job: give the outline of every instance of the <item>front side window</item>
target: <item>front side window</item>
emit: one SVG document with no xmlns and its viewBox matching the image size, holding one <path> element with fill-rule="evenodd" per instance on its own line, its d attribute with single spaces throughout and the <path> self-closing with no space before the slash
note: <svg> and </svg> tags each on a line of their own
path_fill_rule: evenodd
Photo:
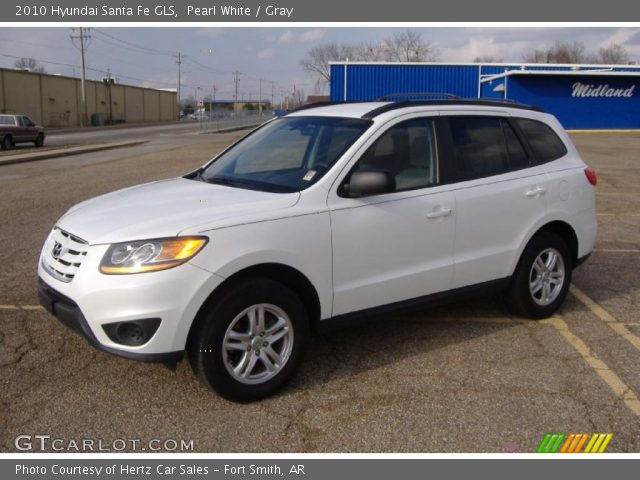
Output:
<svg viewBox="0 0 640 480">
<path fill-rule="evenodd" d="M 199 178 L 207 182 L 224 184 L 237 187 L 279 192 L 295 192 L 306 188 L 318 181 L 324 174 L 361 135 L 371 124 L 369 120 L 347 118 L 300 116 L 302 117 L 284 117 L 273 121 L 256 131 L 222 154 L 199 174 Z"/>
<path fill-rule="evenodd" d="M 355 166 L 354 171 L 381 171 L 389 173 L 395 181 L 395 191 L 407 190 L 431 186 L 436 184 L 438 180 L 436 146 L 433 121 L 429 119 L 414 119 L 393 126 L 379 137 L 366 151 Z"/>
<path fill-rule="evenodd" d="M 566 146 L 553 130 L 547 125 L 541 122 L 535 120 L 518 118 L 516 121 L 520 129 L 524 135 L 536 159 L 539 163 L 543 163 L 555 160 L 562 157 L 567 154 Z"/>
</svg>

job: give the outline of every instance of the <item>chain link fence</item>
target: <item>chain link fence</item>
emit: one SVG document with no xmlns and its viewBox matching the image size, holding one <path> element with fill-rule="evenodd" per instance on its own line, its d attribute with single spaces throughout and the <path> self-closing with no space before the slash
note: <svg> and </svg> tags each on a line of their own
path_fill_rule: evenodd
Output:
<svg viewBox="0 0 640 480">
<path fill-rule="evenodd" d="M 220 130 L 243 127 L 256 126 L 261 124 L 273 118 L 273 114 L 271 110 L 259 112 L 257 111 L 232 111 L 224 110 L 218 111 L 214 110 L 213 112 L 208 112 L 198 115 L 184 121 L 197 121 L 201 130 Z"/>
</svg>

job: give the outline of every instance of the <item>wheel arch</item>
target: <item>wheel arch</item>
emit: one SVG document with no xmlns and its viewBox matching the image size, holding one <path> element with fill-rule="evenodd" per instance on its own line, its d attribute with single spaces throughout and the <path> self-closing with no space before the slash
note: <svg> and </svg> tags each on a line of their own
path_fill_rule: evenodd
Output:
<svg viewBox="0 0 640 480">
<path fill-rule="evenodd" d="M 546 223 L 533 232 L 528 239 L 521 250 L 519 258 L 534 237 L 543 232 L 548 232 L 556 234 L 563 240 L 570 252 L 572 267 L 576 266 L 578 262 L 579 242 L 575 229 L 567 222 L 560 220 L 555 220 Z"/>
<path fill-rule="evenodd" d="M 310 321 L 310 327 L 313 331 L 317 330 L 320 321 L 321 309 L 320 299 L 316 289 L 306 275 L 291 266 L 279 263 L 263 263 L 244 268 L 228 277 L 208 296 L 199 309 L 190 327 L 187 339 L 187 349 L 191 342 L 192 336 L 198 329 L 200 324 L 206 316 L 206 312 L 215 301 L 227 290 L 234 287 L 237 283 L 249 278 L 268 278 L 281 283 L 289 288 L 298 295 L 307 311 Z"/>
</svg>

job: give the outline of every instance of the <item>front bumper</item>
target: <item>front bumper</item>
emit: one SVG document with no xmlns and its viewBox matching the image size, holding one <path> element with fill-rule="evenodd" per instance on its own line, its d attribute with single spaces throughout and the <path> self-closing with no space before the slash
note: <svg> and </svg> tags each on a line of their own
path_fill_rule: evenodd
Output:
<svg viewBox="0 0 640 480">
<path fill-rule="evenodd" d="M 47 285 L 42 279 L 38 279 L 38 290 L 39 302 L 45 309 L 59 320 L 64 325 L 73 331 L 86 339 L 89 344 L 100 350 L 123 357 L 140 361 L 149 362 L 176 362 L 181 360 L 183 356 L 183 351 L 179 351 L 163 353 L 143 353 L 123 350 L 109 347 L 101 344 L 93 333 L 79 307 L 74 301 L 63 295 Z"/>
<path fill-rule="evenodd" d="M 224 281 L 222 277 L 188 263 L 163 271 L 126 275 L 106 275 L 99 272 L 99 265 L 108 245 L 96 245 L 89 248 L 85 257 L 71 281 L 63 282 L 48 273 L 40 262 L 38 269 L 40 297 L 44 307 L 51 312 L 63 323 L 86 338 L 91 344 L 102 350 L 128 358 L 150 361 L 162 361 L 176 356 L 185 349 L 190 328 L 199 310 L 211 293 Z M 127 344 L 114 338 L 108 326 L 122 322 L 143 322 L 151 319 L 160 319 L 159 326 L 146 342 L 141 344 Z"/>
</svg>

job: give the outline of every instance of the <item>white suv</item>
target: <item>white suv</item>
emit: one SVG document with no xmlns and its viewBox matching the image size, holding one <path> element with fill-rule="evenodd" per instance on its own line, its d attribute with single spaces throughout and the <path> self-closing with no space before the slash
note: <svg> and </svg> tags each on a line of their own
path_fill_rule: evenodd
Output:
<svg viewBox="0 0 640 480">
<path fill-rule="evenodd" d="M 272 394 L 290 380 L 303 359 L 310 333 L 324 320 L 385 312 L 487 287 L 503 288 L 515 313 L 532 318 L 547 317 L 559 308 L 567 293 L 573 269 L 591 253 L 596 238 L 595 173 L 586 166 L 557 120 L 533 107 L 489 101 L 454 100 L 446 101 L 337 104 L 302 109 L 264 124 L 192 174 L 121 190 L 77 204 L 59 220 L 46 241 L 39 262 L 39 291 L 42 305 L 101 350 L 138 360 L 176 362 L 186 350 L 192 366 L 203 382 L 228 399 L 246 402 Z"/>
</svg>

